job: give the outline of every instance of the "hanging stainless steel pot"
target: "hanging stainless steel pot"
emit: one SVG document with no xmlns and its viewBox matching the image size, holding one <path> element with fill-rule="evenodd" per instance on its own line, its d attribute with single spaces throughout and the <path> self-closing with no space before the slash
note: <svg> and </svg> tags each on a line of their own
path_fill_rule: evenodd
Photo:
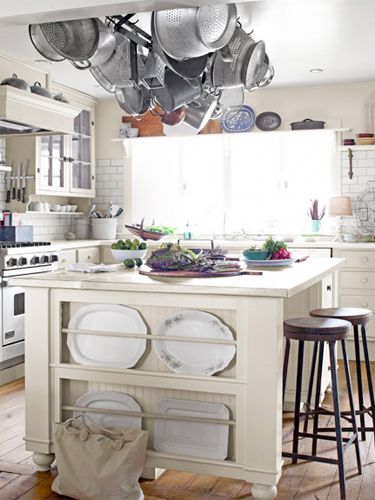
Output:
<svg viewBox="0 0 375 500">
<path fill-rule="evenodd" d="M 201 131 L 207 124 L 215 110 L 217 103 L 217 97 L 210 94 L 207 94 L 203 96 L 187 105 L 186 115 L 185 116 L 184 123 L 197 130 Z"/>
<path fill-rule="evenodd" d="M 269 59 L 267 54 L 265 54 L 265 58 L 263 63 L 259 71 L 257 76 L 255 77 L 256 81 L 252 86 L 245 86 L 245 89 L 250 92 L 251 91 L 256 90 L 260 88 L 263 88 L 269 85 L 273 79 L 274 75 L 274 67 L 270 64 Z"/>
<path fill-rule="evenodd" d="M 151 30 L 153 42 L 153 49 L 161 59 L 165 66 L 180 76 L 187 79 L 194 79 L 200 77 L 205 70 L 209 57 L 208 55 L 193 58 L 182 61 L 178 61 L 172 58 L 162 50 L 157 35 L 155 28 L 155 17 L 153 12 L 151 19 Z"/>
<path fill-rule="evenodd" d="M 22 90 L 30 92 L 31 90 L 29 85 L 25 80 L 21 79 L 15 74 L 13 74 L 12 77 L 7 78 L 2 81 L 0 85 L 8 85 L 16 88 Z"/>
<path fill-rule="evenodd" d="M 61 56 L 48 42 L 43 33 L 41 29 L 40 24 L 30 24 L 29 27 L 29 37 L 35 48 L 43 57 L 51 61 L 58 62 L 65 60 L 65 57 Z"/>
<path fill-rule="evenodd" d="M 225 46 L 233 36 L 236 26 L 237 10 L 235 4 L 218 4 L 206 6 L 176 9 L 171 9 L 154 12 L 155 24 L 155 30 L 161 47 L 165 53 L 176 60 L 183 60 L 187 58 L 193 58 L 202 56 Z"/>
<path fill-rule="evenodd" d="M 43 87 L 42 86 L 40 82 L 35 82 L 30 88 L 31 92 L 38 95 L 49 98 L 53 98 L 53 94 L 47 88 Z"/>
<path fill-rule="evenodd" d="M 115 94 L 117 101 L 119 105 L 127 114 L 132 115 L 142 115 L 149 111 L 152 106 L 152 97 L 150 91 L 143 86 L 135 86 L 128 88 L 116 88 Z"/>
<path fill-rule="evenodd" d="M 201 96 L 202 92 L 202 85 L 199 79 L 191 80 L 187 80 L 181 77 L 172 71 L 167 69 L 165 73 L 164 87 L 153 90 L 153 95 L 158 104 L 165 110 L 171 112 L 195 100 Z"/>
<path fill-rule="evenodd" d="M 105 63 L 112 55 L 115 49 L 116 45 L 116 38 L 112 32 L 100 19 L 96 18 L 98 26 L 99 32 L 99 37 L 97 47 L 93 55 L 88 60 L 84 61 L 72 61 L 72 64 L 78 69 L 82 70 L 97 66 Z"/>
</svg>

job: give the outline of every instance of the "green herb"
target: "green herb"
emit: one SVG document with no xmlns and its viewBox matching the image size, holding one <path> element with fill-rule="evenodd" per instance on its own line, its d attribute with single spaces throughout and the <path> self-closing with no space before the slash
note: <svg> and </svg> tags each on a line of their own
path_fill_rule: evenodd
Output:
<svg viewBox="0 0 375 500">
<path fill-rule="evenodd" d="M 165 234 L 174 234 L 176 230 L 176 228 L 168 226 L 160 225 L 151 225 L 143 228 L 147 231 L 164 233 Z"/>
<path fill-rule="evenodd" d="M 287 245 L 282 241 L 277 241 L 273 240 L 272 236 L 269 236 L 263 245 L 262 249 L 272 255 L 282 248 L 287 248 Z"/>
</svg>

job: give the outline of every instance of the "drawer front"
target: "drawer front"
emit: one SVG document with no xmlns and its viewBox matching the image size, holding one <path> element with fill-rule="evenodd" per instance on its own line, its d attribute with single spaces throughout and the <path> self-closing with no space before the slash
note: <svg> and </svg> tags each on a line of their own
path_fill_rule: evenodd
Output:
<svg viewBox="0 0 375 500">
<path fill-rule="evenodd" d="M 375 272 L 369 271 L 342 271 L 340 275 L 341 277 L 341 288 L 351 288 L 368 290 L 369 289 L 375 289 Z"/>
<path fill-rule="evenodd" d="M 375 271 L 375 248 L 374 251 L 361 251 L 343 250 L 341 253 L 341 257 L 346 259 L 346 262 L 344 263 L 344 267 L 354 267 L 364 269 L 369 269 L 373 268 Z"/>
<path fill-rule="evenodd" d="M 100 248 L 98 247 L 92 247 L 88 248 L 78 249 L 77 254 L 78 252 L 78 262 L 81 263 L 85 263 L 89 262 L 98 264 L 99 262 L 100 264 Z"/>
<path fill-rule="evenodd" d="M 349 307 L 364 308 L 372 310 L 372 311 L 375 316 L 375 296 L 362 294 L 364 295 L 340 295 L 340 307 Z"/>
<path fill-rule="evenodd" d="M 58 268 L 65 268 L 68 264 L 75 263 L 76 263 L 76 250 L 63 250 L 59 252 L 59 257 Z"/>
</svg>

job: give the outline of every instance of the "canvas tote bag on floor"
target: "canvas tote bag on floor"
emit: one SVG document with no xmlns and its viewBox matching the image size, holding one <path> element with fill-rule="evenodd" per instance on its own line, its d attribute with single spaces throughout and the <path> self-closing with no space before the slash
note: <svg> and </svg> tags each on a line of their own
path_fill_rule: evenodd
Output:
<svg viewBox="0 0 375 500">
<path fill-rule="evenodd" d="M 79 420 L 79 417 L 70 419 L 63 423 L 54 423 L 54 443 L 58 475 L 52 485 L 52 490 L 57 493 L 81 500 L 142 500 L 144 496 L 138 482 L 144 466 L 148 433 L 142 430 L 134 429 L 105 429 L 95 425 L 89 427 Z"/>
</svg>

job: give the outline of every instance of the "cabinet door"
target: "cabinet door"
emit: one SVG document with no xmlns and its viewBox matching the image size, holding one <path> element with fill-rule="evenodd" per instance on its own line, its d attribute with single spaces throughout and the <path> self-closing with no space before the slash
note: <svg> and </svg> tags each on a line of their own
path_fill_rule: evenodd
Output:
<svg viewBox="0 0 375 500">
<path fill-rule="evenodd" d="M 100 248 L 98 247 L 92 247 L 88 248 L 78 249 L 77 256 L 79 264 L 80 263 L 94 263 L 98 264 L 100 261 Z"/>
<path fill-rule="evenodd" d="M 65 136 L 61 135 L 52 135 L 50 136 L 42 136 L 36 139 L 37 143 L 36 153 L 37 169 L 37 194 L 44 193 L 53 194 L 51 193 L 61 194 L 66 192 L 68 188 L 68 179 L 67 177 L 68 171 L 67 167 L 68 163 L 68 159 L 66 156 L 67 140 Z"/>
<path fill-rule="evenodd" d="M 75 133 L 72 137 L 71 154 L 71 159 L 70 191 L 79 195 L 83 195 L 94 196 L 94 165 L 93 142 L 93 126 L 92 111 L 84 110 L 75 118 L 74 127 Z"/>
</svg>

